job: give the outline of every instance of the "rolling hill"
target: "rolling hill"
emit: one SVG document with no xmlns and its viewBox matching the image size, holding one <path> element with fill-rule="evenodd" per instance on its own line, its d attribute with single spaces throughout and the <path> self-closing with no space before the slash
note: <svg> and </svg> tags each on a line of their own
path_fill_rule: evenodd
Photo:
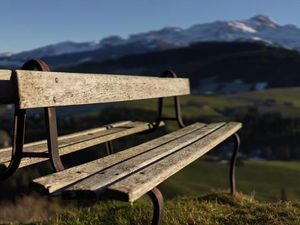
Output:
<svg viewBox="0 0 300 225">
<path fill-rule="evenodd" d="M 103 61 L 96 61 L 83 63 L 76 66 L 58 68 L 58 70 L 77 72 L 112 73 L 130 74 L 159 75 L 166 69 L 170 68 L 177 72 L 180 76 L 191 78 L 191 83 L 194 93 L 205 93 L 228 94 L 235 92 L 254 90 L 266 88 L 281 87 L 300 86 L 300 78 L 299 74 L 300 68 L 300 56 L 298 52 L 294 50 L 289 50 L 260 43 L 220 42 L 206 42 L 204 43 L 196 43 L 186 47 L 172 49 L 156 52 L 130 55 L 115 59 Z"/>
</svg>

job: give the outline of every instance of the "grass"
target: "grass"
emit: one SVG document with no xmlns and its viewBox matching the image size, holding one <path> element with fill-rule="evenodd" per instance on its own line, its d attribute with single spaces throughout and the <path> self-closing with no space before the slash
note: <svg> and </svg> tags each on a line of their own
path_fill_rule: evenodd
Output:
<svg viewBox="0 0 300 225">
<path fill-rule="evenodd" d="M 215 193 L 199 197 L 188 197 L 165 201 L 164 215 L 162 224 L 167 225 L 194 225 L 198 224 L 213 225 L 217 224 L 222 225 L 268 224 L 277 225 L 296 225 L 300 224 L 300 202 L 284 202 L 270 203 L 260 202 L 251 197 L 239 194 L 234 197 L 224 193 Z M 83 207 L 70 207 L 62 213 L 53 216 L 49 220 L 37 221 L 32 217 L 24 224 L 55 225 L 80 225 L 87 224 L 119 225 L 142 225 L 149 224 L 151 220 L 151 204 L 148 199 L 144 198 L 131 205 L 122 202 L 110 201 L 102 202 Z M 13 224 L 20 224 L 18 223 L 10 223 Z M 28 206 L 30 209 L 32 206 Z"/>
<path fill-rule="evenodd" d="M 273 99 L 277 101 L 279 103 L 284 103 L 289 102 L 293 103 L 295 107 L 300 107 L 300 88 L 298 87 L 293 87 L 291 88 L 278 88 L 262 90 L 263 91 L 246 92 L 238 94 L 236 96 L 241 98 L 258 101 L 264 101 L 269 99 Z"/>
<path fill-rule="evenodd" d="M 243 166 L 237 166 L 237 186 L 239 193 L 235 198 L 226 194 L 228 186 L 228 165 L 223 163 L 211 162 L 203 160 L 198 160 L 169 179 L 160 186 L 166 200 L 166 209 L 164 217 L 164 224 L 249 224 L 300 224 L 300 162 L 264 161 L 245 161 Z M 25 223 L 46 225 L 51 224 L 110 224 L 123 225 L 130 224 L 134 225 L 149 224 L 151 213 L 151 204 L 148 198 L 143 198 L 132 205 L 116 201 L 107 201 L 89 205 L 83 204 L 77 205 L 72 202 L 63 202 L 59 204 L 55 201 L 51 203 L 45 200 L 34 197 L 33 199 L 26 196 L 15 204 L 1 204 L 0 221 L 17 221 Z M 21 224 L 17 222 L 11 224 Z M 285 193 L 282 193 L 283 188 Z"/>
</svg>

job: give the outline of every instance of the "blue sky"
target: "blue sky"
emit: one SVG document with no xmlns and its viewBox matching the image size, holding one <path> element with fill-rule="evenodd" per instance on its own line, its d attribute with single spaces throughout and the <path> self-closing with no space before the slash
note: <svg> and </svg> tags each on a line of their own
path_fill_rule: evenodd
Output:
<svg viewBox="0 0 300 225">
<path fill-rule="evenodd" d="M 117 0 L 50 0 L 0 0 L 0 52 L 7 52 L 5 51 L 17 52 L 67 40 L 77 41 L 77 42 L 97 40 L 110 35 L 119 35 L 125 38 L 130 34 L 161 28 L 165 26 L 179 26 L 185 28 L 198 23 L 211 22 L 217 20 L 226 20 L 243 19 L 251 17 L 258 14 L 263 14 L 269 16 L 280 24 L 294 24 L 300 27 L 300 0 Z"/>
</svg>

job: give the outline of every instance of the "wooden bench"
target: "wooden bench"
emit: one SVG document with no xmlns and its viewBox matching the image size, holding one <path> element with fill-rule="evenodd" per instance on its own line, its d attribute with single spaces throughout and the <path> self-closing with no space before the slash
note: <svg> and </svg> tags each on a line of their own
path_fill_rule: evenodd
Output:
<svg viewBox="0 0 300 225">
<path fill-rule="evenodd" d="M 12 71 L 6 70 L 0 70 L 0 89 L 1 103 L 15 103 L 14 135 L 13 147 L 0 150 L 0 163 L 5 166 L 1 173 L 0 178 L 5 179 L 13 174 L 18 168 L 35 164 L 46 160 L 50 160 L 54 169 L 54 173 L 34 179 L 31 187 L 40 192 L 50 195 L 60 195 L 65 199 L 98 199 L 107 198 L 133 202 L 146 194 L 150 196 L 154 206 L 152 224 L 160 224 L 163 210 L 163 197 L 157 186 L 168 178 L 200 157 L 230 137 L 234 138 L 234 146 L 230 168 L 230 193 L 235 194 L 235 166 L 239 145 L 239 138 L 236 133 L 241 127 L 241 123 L 235 122 L 221 122 L 208 124 L 195 123 L 185 127 L 181 117 L 180 104 L 178 96 L 190 94 L 189 79 L 179 78 L 171 71 L 164 72 L 164 77 L 153 77 L 114 75 L 49 72 L 48 66 L 40 60 L 32 60 L 24 64 L 21 70 Z M 123 121 L 105 126 L 58 137 L 56 119 L 56 107 L 63 106 L 118 102 L 123 101 L 147 99 L 154 98 L 159 98 L 158 117 L 155 122 Z M 164 121 L 176 120 L 181 128 L 173 132 L 136 146 L 116 153 L 112 153 L 111 140 L 141 132 L 152 132 L 164 125 Z M 25 124 L 26 110 L 33 108 L 44 108 L 47 128 L 47 135 L 46 140 L 24 144 Z M 107 143 L 108 156 L 69 168 L 65 169 L 61 160 L 61 155 L 69 154 L 101 143 Z M 162 115 L 164 97 L 174 97 L 175 118 L 169 118 Z"/>
</svg>

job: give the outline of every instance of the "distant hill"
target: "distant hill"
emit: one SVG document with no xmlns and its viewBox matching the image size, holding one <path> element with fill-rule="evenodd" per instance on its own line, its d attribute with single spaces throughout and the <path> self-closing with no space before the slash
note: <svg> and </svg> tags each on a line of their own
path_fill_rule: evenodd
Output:
<svg viewBox="0 0 300 225">
<path fill-rule="evenodd" d="M 222 93 L 243 91 L 275 87 L 279 87 L 300 86 L 300 56 L 298 52 L 294 50 L 289 50 L 260 43 L 224 42 L 201 42 L 185 47 L 149 53 L 130 55 L 119 58 L 103 61 L 96 61 L 83 63 L 76 66 L 59 68 L 58 70 L 79 72 L 116 73 L 120 73 L 152 75 L 158 75 L 166 69 L 171 68 L 179 74 L 190 78 L 192 87 L 195 92 L 205 92 Z"/>
</svg>

